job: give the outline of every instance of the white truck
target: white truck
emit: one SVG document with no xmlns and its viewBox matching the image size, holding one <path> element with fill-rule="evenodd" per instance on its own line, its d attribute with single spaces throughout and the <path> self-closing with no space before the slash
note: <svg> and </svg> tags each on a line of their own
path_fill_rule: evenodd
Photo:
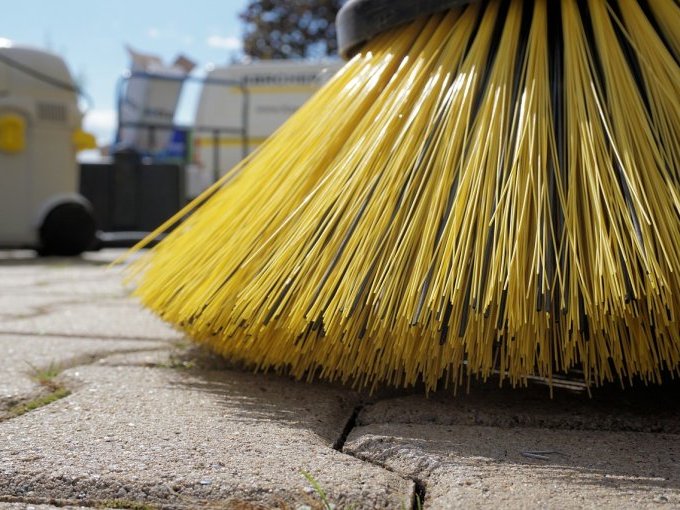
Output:
<svg viewBox="0 0 680 510">
<path fill-rule="evenodd" d="M 187 167 L 187 192 L 190 197 L 195 196 L 235 165 L 246 155 L 255 149 L 282 124 L 324 83 L 343 65 L 340 60 L 314 61 L 271 60 L 225 66 L 210 70 L 201 93 L 194 124 L 192 164 Z M 234 81 L 234 86 L 225 84 Z"/>
<path fill-rule="evenodd" d="M 95 147 L 94 138 L 81 130 L 81 114 L 77 102 L 77 89 L 66 65 L 60 57 L 45 51 L 25 46 L 15 45 L 5 39 L 0 39 L 0 247 L 36 249 L 44 253 L 67 255 L 78 254 L 94 244 L 96 228 L 89 203 L 78 192 L 78 166 L 76 160 L 76 151 Z"/>
</svg>

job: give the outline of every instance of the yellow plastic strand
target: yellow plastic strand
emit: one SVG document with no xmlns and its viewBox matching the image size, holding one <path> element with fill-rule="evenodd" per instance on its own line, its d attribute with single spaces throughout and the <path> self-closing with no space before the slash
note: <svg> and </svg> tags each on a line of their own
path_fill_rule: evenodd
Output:
<svg viewBox="0 0 680 510">
<path fill-rule="evenodd" d="M 680 31 L 677 26 L 680 26 L 680 5 L 674 0 L 648 0 L 648 5 L 661 29 L 665 38 L 671 46 L 672 50 L 676 56 L 680 53 Z"/>
<path fill-rule="evenodd" d="M 258 150 L 189 208 L 195 211 L 130 268 L 143 303 L 214 351 L 258 369 L 283 371 L 304 380 L 320 377 L 373 388 L 380 384 L 412 385 L 422 381 L 428 390 L 472 376 L 487 377 L 496 373 L 518 386 L 534 376 L 547 377 L 579 367 L 589 385 L 611 380 L 659 382 L 664 374 L 680 371 L 680 331 L 677 313 L 680 302 L 680 80 L 677 5 L 671 0 L 647 0 L 645 10 L 634 0 L 489 1 L 449 10 L 377 36 Z"/>
</svg>

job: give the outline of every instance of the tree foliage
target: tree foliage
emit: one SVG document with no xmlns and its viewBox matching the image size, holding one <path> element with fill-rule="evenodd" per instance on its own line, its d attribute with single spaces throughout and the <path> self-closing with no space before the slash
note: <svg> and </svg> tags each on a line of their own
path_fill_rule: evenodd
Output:
<svg viewBox="0 0 680 510">
<path fill-rule="evenodd" d="M 246 8 L 239 16 L 245 25 L 243 46 L 245 54 L 255 58 L 264 59 L 322 57 L 337 54 L 337 48 L 334 18 L 344 0 L 251 0 Z"/>
</svg>

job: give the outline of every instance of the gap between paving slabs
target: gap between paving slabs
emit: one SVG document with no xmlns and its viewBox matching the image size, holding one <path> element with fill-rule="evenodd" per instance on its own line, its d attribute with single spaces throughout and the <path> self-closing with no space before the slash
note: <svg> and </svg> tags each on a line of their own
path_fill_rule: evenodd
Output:
<svg viewBox="0 0 680 510">
<path fill-rule="evenodd" d="M 128 355 L 138 353 L 156 353 L 167 351 L 168 347 L 160 347 L 153 349 L 147 346 L 137 349 L 124 349 L 112 351 L 88 353 L 45 365 L 35 366 L 27 362 L 27 369 L 31 378 L 38 384 L 37 391 L 32 392 L 28 395 L 4 402 L 4 406 L 0 407 L 0 423 L 17 417 L 55 402 L 70 395 L 75 390 L 60 377 L 64 371 L 81 366 L 89 365 L 98 361 L 104 361 L 108 358 L 114 356 Z"/>
</svg>

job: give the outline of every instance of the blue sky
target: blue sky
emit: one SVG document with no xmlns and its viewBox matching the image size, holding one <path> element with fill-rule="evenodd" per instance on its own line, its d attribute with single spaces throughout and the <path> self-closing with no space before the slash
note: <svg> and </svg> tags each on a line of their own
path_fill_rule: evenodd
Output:
<svg viewBox="0 0 680 510">
<path fill-rule="evenodd" d="M 7 38 L 18 44 L 26 44 L 48 49 L 63 56 L 73 74 L 84 86 L 94 105 L 85 120 L 86 128 L 98 135 L 99 142 L 106 142 L 115 123 L 114 110 L 116 81 L 129 64 L 125 44 L 139 51 L 156 54 L 166 62 L 170 62 L 181 52 L 197 63 L 196 74 L 210 64 L 219 65 L 227 63 L 240 55 L 240 42 L 242 26 L 237 14 L 247 5 L 247 0 L 166 0 L 162 2 L 146 0 L 118 0 L 114 2 L 103 0 L 20 0 L 4 11 L 0 23 L 0 38 Z"/>
</svg>

